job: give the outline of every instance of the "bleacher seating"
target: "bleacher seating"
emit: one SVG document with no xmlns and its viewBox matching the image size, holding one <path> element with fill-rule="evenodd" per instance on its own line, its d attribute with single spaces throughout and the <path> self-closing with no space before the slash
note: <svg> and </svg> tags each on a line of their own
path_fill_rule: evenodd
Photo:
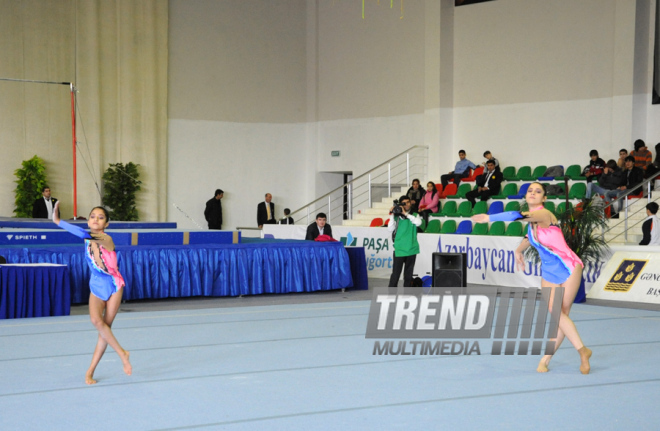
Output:
<svg viewBox="0 0 660 431">
<path fill-rule="evenodd" d="M 456 185 L 452 183 L 447 185 L 439 196 L 439 199 L 445 199 L 450 195 L 455 195 L 457 191 L 457 187 Z"/>
<path fill-rule="evenodd" d="M 466 194 L 473 189 L 471 184 L 461 184 L 458 188 L 456 194 L 447 196 L 448 199 L 464 199 Z"/>
<path fill-rule="evenodd" d="M 523 166 L 518 169 L 518 171 L 516 177 L 517 177 L 516 181 L 534 181 L 535 179 L 532 175 L 532 171 L 530 166 Z"/>
<path fill-rule="evenodd" d="M 474 208 L 472 208 L 472 215 L 483 214 L 487 214 L 489 209 L 487 201 L 480 201 L 475 204 Z"/>
<path fill-rule="evenodd" d="M 496 214 L 500 213 L 504 211 L 504 207 L 503 202 L 498 200 L 499 201 L 493 201 L 488 208 L 487 214 Z"/>
<path fill-rule="evenodd" d="M 507 204 L 504 211 L 506 212 L 511 211 L 520 211 L 520 203 L 516 201 L 514 201 L 507 203 Z"/>
<path fill-rule="evenodd" d="M 502 170 L 502 173 L 504 181 L 513 181 L 517 180 L 516 172 L 516 168 L 512 166 L 508 166 Z"/>
<path fill-rule="evenodd" d="M 523 234 L 523 226 L 521 222 L 519 221 L 514 221 L 510 223 L 509 224 L 506 229 L 505 236 L 522 236 Z"/>
<path fill-rule="evenodd" d="M 457 202 L 453 200 L 449 201 L 447 201 L 443 207 L 442 211 L 440 213 L 441 216 L 448 217 L 456 217 L 457 215 Z"/>
<path fill-rule="evenodd" d="M 543 165 L 538 165 L 540 166 L 535 167 L 533 171 L 531 177 L 532 175 L 533 180 L 538 180 L 543 177 L 544 174 L 547 169 L 547 166 Z"/>
<path fill-rule="evenodd" d="M 523 199 L 525 196 L 530 185 L 530 183 L 526 183 L 522 185 L 520 189 L 516 195 L 508 196 L 506 197 L 509 199 Z"/>
<path fill-rule="evenodd" d="M 457 228 L 455 232 L 457 234 L 461 234 L 466 235 L 471 233 L 472 231 L 472 222 L 469 220 L 465 220 L 460 223 Z"/>
<path fill-rule="evenodd" d="M 440 220 L 435 219 L 429 221 L 425 231 L 425 233 L 440 233 L 441 229 L 441 224 Z"/>
<path fill-rule="evenodd" d="M 564 178 L 567 178 L 573 180 L 579 180 L 583 181 L 586 180 L 586 177 L 582 176 L 582 169 L 580 165 L 574 164 L 576 165 L 571 165 L 567 168 L 564 176 L 562 177 L 558 177 L 555 179 L 560 180 L 564 180 Z"/>
<path fill-rule="evenodd" d="M 518 192 L 518 187 L 516 183 L 509 183 L 505 185 L 504 185 L 499 194 L 495 195 L 492 196 L 491 199 L 507 199 L 507 197 L 511 195 L 512 196 L 517 194 Z"/>
<path fill-rule="evenodd" d="M 505 233 L 505 223 L 502 221 L 497 221 L 493 223 L 492 223 L 489 229 L 488 234 L 488 235 L 495 236 L 503 236 Z"/>
<path fill-rule="evenodd" d="M 470 202 L 468 201 L 462 201 L 458 207 L 458 213 L 459 217 L 471 217 L 472 215 L 472 206 Z"/>
<path fill-rule="evenodd" d="M 471 171 L 471 173 L 468 177 L 464 178 L 461 179 L 461 182 L 475 182 L 477 177 L 483 174 L 484 168 L 485 167 L 481 166 Z"/>
<path fill-rule="evenodd" d="M 570 189 L 568 198 L 571 199 L 584 199 L 586 195 L 586 190 L 587 188 L 585 183 L 581 183 L 579 182 L 573 184 Z"/>
<path fill-rule="evenodd" d="M 451 234 L 455 233 L 456 229 L 456 221 L 454 220 L 447 220 L 442 224 L 441 231 L 442 234 Z"/>
<path fill-rule="evenodd" d="M 382 227 L 384 224 L 383 219 L 378 217 L 372 220 L 370 224 L 370 227 Z"/>
<path fill-rule="evenodd" d="M 472 235 L 487 235 L 488 233 L 488 223 L 477 223 L 473 226 Z"/>
</svg>

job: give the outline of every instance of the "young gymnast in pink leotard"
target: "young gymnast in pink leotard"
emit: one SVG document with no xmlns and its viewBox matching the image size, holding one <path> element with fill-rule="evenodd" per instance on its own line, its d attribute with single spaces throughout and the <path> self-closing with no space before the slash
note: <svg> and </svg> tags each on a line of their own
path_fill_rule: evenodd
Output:
<svg viewBox="0 0 660 431">
<path fill-rule="evenodd" d="M 529 185 L 525 199 L 529 208 L 529 212 L 509 212 L 489 216 L 485 214 L 472 216 L 472 220 L 478 223 L 500 220 L 508 220 L 523 219 L 529 223 L 528 234 L 516 250 L 516 260 L 519 268 L 524 269 L 523 251 L 530 246 L 536 247 L 541 259 L 542 277 L 542 287 L 553 287 L 549 303 L 552 304 L 555 291 L 554 287 L 564 287 L 564 293 L 555 350 L 557 350 L 566 336 L 579 353 L 581 361 L 580 370 L 583 374 L 588 374 L 590 370 L 589 360 L 592 354 L 591 350 L 584 345 L 573 322 L 569 316 L 570 310 L 578 290 L 582 277 L 583 263 L 575 253 L 568 247 L 554 215 L 542 206 L 546 199 L 545 187 L 541 184 L 536 182 Z M 547 372 L 552 355 L 545 355 L 541 360 L 537 368 L 538 372 Z"/>
<path fill-rule="evenodd" d="M 90 212 L 88 224 L 92 235 L 79 227 L 60 220 L 58 216 L 59 203 L 58 201 L 53 209 L 53 221 L 60 227 L 85 240 L 86 254 L 86 259 L 91 271 L 90 287 L 89 310 L 91 322 L 99 332 L 97 343 L 90 366 L 86 374 L 85 380 L 88 385 L 98 383 L 93 377 L 96 368 L 109 344 L 119 356 L 123 364 L 123 370 L 128 375 L 132 375 L 132 367 L 129 360 L 129 352 L 123 349 L 116 339 L 112 331 L 111 326 L 120 306 L 124 285 L 124 281 L 117 268 L 117 259 L 114 244 L 111 237 L 103 232 L 109 223 L 109 216 L 104 207 L 96 207 Z"/>
</svg>

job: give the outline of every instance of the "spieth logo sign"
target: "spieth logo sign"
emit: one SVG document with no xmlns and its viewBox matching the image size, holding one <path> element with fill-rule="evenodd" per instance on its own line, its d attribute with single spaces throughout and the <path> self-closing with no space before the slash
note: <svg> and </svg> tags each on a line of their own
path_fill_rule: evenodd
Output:
<svg viewBox="0 0 660 431">
<path fill-rule="evenodd" d="M 373 355 L 462 355 L 481 354 L 479 339 L 492 339 L 491 355 L 501 355 L 503 346 L 505 355 L 550 354 L 554 352 L 564 288 L 557 287 L 550 308 L 551 288 L 538 289 L 479 287 L 475 288 L 433 288 L 430 292 L 420 288 L 404 288 L 403 293 L 398 293 L 395 288 L 377 288 L 372 299 L 367 329 L 366 338 L 391 339 L 408 339 L 404 341 L 375 341 Z M 443 339 L 443 341 L 423 341 L 418 339 Z"/>
<path fill-rule="evenodd" d="M 15 241 L 26 240 L 37 240 L 39 237 L 36 235 L 6 235 L 6 236 L 8 240 L 12 240 L 12 237 Z M 40 239 L 46 239 L 46 235 L 42 235 Z"/>
</svg>

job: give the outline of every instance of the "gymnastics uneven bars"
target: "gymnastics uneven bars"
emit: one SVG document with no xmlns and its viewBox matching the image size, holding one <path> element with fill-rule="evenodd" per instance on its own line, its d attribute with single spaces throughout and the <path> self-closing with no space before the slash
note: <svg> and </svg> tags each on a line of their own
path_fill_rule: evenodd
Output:
<svg viewBox="0 0 660 431">
<path fill-rule="evenodd" d="M 32 80 L 8 78 L 0 78 L 0 81 L 4 81 L 28 83 L 50 84 L 59 85 L 66 85 L 70 87 L 71 101 L 72 130 L 73 158 L 73 215 L 74 219 L 77 219 L 77 176 L 76 153 L 76 126 L 75 103 L 75 95 L 76 89 L 72 82 L 56 82 L 50 81 Z"/>
</svg>

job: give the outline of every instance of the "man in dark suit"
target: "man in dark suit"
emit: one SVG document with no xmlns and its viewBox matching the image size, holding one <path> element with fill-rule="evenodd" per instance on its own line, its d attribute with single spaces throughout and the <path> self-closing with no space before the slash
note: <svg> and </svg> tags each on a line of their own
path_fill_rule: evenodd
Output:
<svg viewBox="0 0 660 431">
<path fill-rule="evenodd" d="M 261 202 L 258 206 L 257 219 L 258 228 L 262 229 L 264 224 L 276 224 L 276 220 L 274 215 L 275 211 L 275 205 L 271 201 L 273 196 L 269 193 L 265 193 L 265 202 Z"/>
<path fill-rule="evenodd" d="M 205 218 L 208 223 L 209 229 L 220 230 L 222 225 L 222 209 L 221 200 L 223 196 L 223 190 L 217 189 L 213 198 L 206 202 L 206 207 L 204 212 Z"/>
<path fill-rule="evenodd" d="M 327 224 L 327 219 L 325 213 L 318 213 L 316 217 L 316 221 L 308 226 L 305 240 L 310 240 L 314 241 L 318 236 L 323 235 L 327 235 L 332 237 L 332 230 L 330 224 Z"/>
<path fill-rule="evenodd" d="M 480 176 L 476 179 L 477 185 L 477 189 L 466 193 L 466 199 L 471 202 L 473 208 L 477 197 L 478 197 L 483 201 L 487 201 L 490 197 L 499 193 L 500 192 L 501 184 L 503 178 L 501 172 L 496 169 L 495 161 L 493 159 L 489 159 L 486 164 L 487 170 Z"/>
<path fill-rule="evenodd" d="M 32 218 L 53 219 L 53 208 L 58 199 L 52 198 L 50 189 L 48 186 L 44 186 L 42 190 L 42 197 L 35 200 L 33 205 Z M 59 209 L 58 214 L 59 216 Z"/>
</svg>

